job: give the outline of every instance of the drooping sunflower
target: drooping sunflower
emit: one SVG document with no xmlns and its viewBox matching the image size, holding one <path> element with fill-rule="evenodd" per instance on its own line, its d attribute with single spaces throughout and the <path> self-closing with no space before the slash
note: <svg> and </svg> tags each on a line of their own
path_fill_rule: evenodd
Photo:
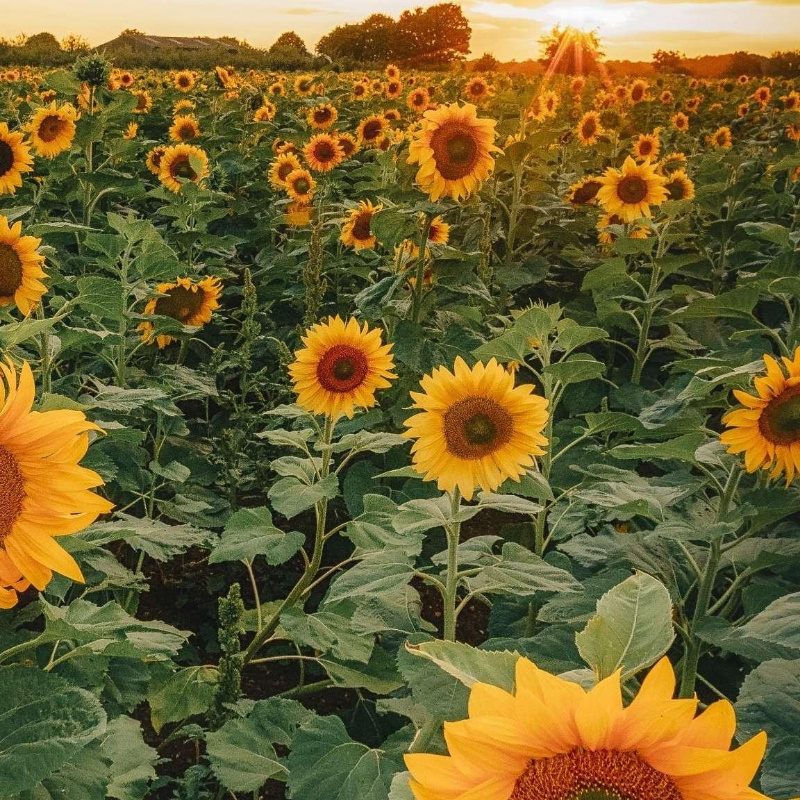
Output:
<svg viewBox="0 0 800 800">
<path fill-rule="evenodd" d="M 317 106 L 309 110 L 306 117 L 308 123 L 314 130 L 325 130 L 332 126 L 338 117 L 338 111 L 333 105 L 326 103 Z"/>
<path fill-rule="evenodd" d="M 660 141 L 657 129 L 653 134 L 640 134 L 634 143 L 633 148 L 634 157 L 638 160 L 653 159 L 657 159 L 660 149 Z"/>
<path fill-rule="evenodd" d="M 37 155 L 47 158 L 53 158 L 70 148 L 76 132 L 75 121 L 77 117 L 77 110 L 71 104 L 64 104 L 58 107 L 54 101 L 48 106 L 38 109 L 26 128 L 30 133 L 33 150 Z"/>
<path fill-rule="evenodd" d="M 331 170 L 344 160 L 344 151 L 339 142 L 338 137 L 323 133 L 312 137 L 303 148 L 303 154 L 310 168 L 319 172 L 327 172 Z"/>
<path fill-rule="evenodd" d="M 731 410 L 721 419 L 727 429 L 720 436 L 720 442 L 728 447 L 728 452 L 733 454 L 744 453 L 746 470 L 751 473 L 761 469 L 770 470 L 770 479 L 785 474 L 787 487 L 796 475 L 800 475 L 800 347 L 795 350 L 793 358 L 781 357 L 783 365 L 768 354 L 763 355 L 767 375 L 754 378 L 755 396 L 741 390 L 734 390 L 734 395 L 744 407 Z"/>
<path fill-rule="evenodd" d="M 173 78 L 173 81 L 175 88 L 184 93 L 188 93 L 195 86 L 196 79 L 193 73 L 187 70 L 183 70 L 176 73 Z"/>
<path fill-rule="evenodd" d="M 277 156 L 272 163 L 269 173 L 269 179 L 271 184 L 278 189 L 284 189 L 286 186 L 286 179 L 290 173 L 296 170 L 300 170 L 302 166 L 297 156 L 292 153 L 285 153 Z"/>
<path fill-rule="evenodd" d="M 353 135 L 348 133 L 336 132 L 335 135 L 339 145 L 342 149 L 345 159 L 349 158 L 354 155 L 359 149 L 358 141 L 356 139 Z"/>
<path fill-rule="evenodd" d="M 310 225 L 312 218 L 312 206 L 296 202 L 291 202 L 287 208 L 283 216 L 283 222 L 293 228 L 301 228 Z"/>
<path fill-rule="evenodd" d="M 173 104 L 173 114 L 177 116 L 182 112 L 191 112 L 196 108 L 196 104 L 192 101 L 186 98 L 182 98 Z"/>
<path fill-rule="evenodd" d="M 302 204 L 309 204 L 313 198 L 316 186 L 316 182 L 308 171 L 302 168 L 294 170 L 287 175 L 285 181 L 285 191 L 290 198 Z"/>
<path fill-rule="evenodd" d="M 193 145 L 182 143 L 173 146 L 167 147 L 161 157 L 158 177 L 167 189 L 175 193 L 181 192 L 182 184 L 181 179 L 200 184 L 209 175 L 208 162 L 208 156 L 202 149 Z"/>
<path fill-rule="evenodd" d="M 633 82 L 631 86 L 629 96 L 632 103 L 639 103 L 646 99 L 648 86 L 646 81 L 640 79 Z"/>
<path fill-rule="evenodd" d="M 445 244 L 449 241 L 450 229 L 450 225 L 443 221 L 442 217 L 437 215 L 431 221 L 428 233 L 428 241 L 437 244 Z"/>
<path fill-rule="evenodd" d="M 229 89 L 235 86 L 234 80 L 228 69 L 217 65 L 214 69 L 214 75 L 218 85 L 222 88 Z"/>
<path fill-rule="evenodd" d="M 188 141 L 200 136 L 200 128 L 199 123 L 194 117 L 181 115 L 174 118 L 173 123 L 169 129 L 170 141 L 181 142 Z"/>
<path fill-rule="evenodd" d="M 388 108 L 381 111 L 385 119 L 391 121 L 399 121 L 402 117 L 401 112 L 396 108 Z"/>
<path fill-rule="evenodd" d="M 785 129 L 785 133 L 788 139 L 795 142 L 800 141 L 800 123 L 789 123 Z"/>
<path fill-rule="evenodd" d="M 577 126 L 577 134 L 580 144 L 584 146 L 589 146 L 596 143 L 599 135 L 603 134 L 603 129 L 600 122 L 599 114 L 594 111 L 588 111 L 580 119 Z"/>
<path fill-rule="evenodd" d="M 158 176 L 160 172 L 161 159 L 166 151 L 166 146 L 159 145 L 154 147 L 147 153 L 146 160 L 146 164 L 147 168 L 153 175 Z"/>
<path fill-rule="evenodd" d="M 495 144 L 495 120 L 478 118 L 475 105 L 467 104 L 460 107 L 456 104 L 448 104 L 427 112 L 423 115 L 421 128 L 415 132 L 409 147 L 408 163 L 420 165 L 416 175 L 416 183 L 434 202 L 445 196 L 456 200 L 467 197 L 479 188 L 481 182 L 489 177 L 494 167 L 493 152 L 501 152 Z"/>
<path fill-rule="evenodd" d="M 274 118 L 276 111 L 276 106 L 269 101 L 265 101 L 254 111 L 254 121 L 259 122 L 269 122 Z"/>
<path fill-rule="evenodd" d="M 410 109 L 418 111 L 425 111 L 428 107 L 430 103 L 430 95 L 424 87 L 419 87 L 412 90 L 406 98 L 406 103 Z"/>
<path fill-rule="evenodd" d="M 390 379 L 396 378 L 390 344 L 383 344 L 380 328 L 370 330 L 366 322 L 361 327 L 356 319 L 350 318 L 346 324 L 338 315 L 311 327 L 302 338 L 304 347 L 295 353 L 296 359 L 289 367 L 298 405 L 314 415 L 326 415 L 335 420 L 342 415 L 351 420 L 357 407 L 370 408 L 376 405 L 375 391 L 390 387 Z"/>
<path fill-rule="evenodd" d="M 360 121 L 356 132 L 359 142 L 362 146 L 373 147 L 388 127 L 388 122 L 382 114 L 375 114 L 367 117 Z"/>
<path fill-rule="evenodd" d="M 25 316 L 29 315 L 37 306 L 47 289 L 39 280 L 48 276 L 43 270 L 44 256 L 37 251 L 42 239 L 22 235 L 22 223 L 18 221 L 11 226 L 5 216 L 0 215 L 0 306 L 7 306 L 14 303 Z"/>
<path fill-rule="evenodd" d="M 689 126 L 689 119 L 687 115 L 682 112 L 679 112 L 672 116 L 671 121 L 674 128 L 679 131 L 684 132 L 688 130 Z"/>
<path fill-rule="evenodd" d="M 145 307 L 144 314 L 170 317 L 187 326 L 202 326 L 211 320 L 213 311 L 219 308 L 219 299 L 222 289 L 219 279 L 210 276 L 196 283 L 187 277 L 178 279 L 173 283 L 162 283 L 157 286 L 157 292 L 162 296 L 149 299 Z M 172 336 L 163 334 L 154 336 L 154 324 L 146 320 L 138 326 L 143 341 L 149 344 L 155 342 L 161 350 L 176 339 Z"/>
<path fill-rule="evenodd" d="M 658 165 L 660 170 L 668 174 L 679 169 L 685 169 L 688 164 L 688 160 L 685 154 L 681 152 L 675 152 L 667 155 L 662 158 Z"/>
<path fill-rule="evenodd" d="M 314 76 L 312 75 L 305 74 L 297 77 L 294 82 L 294 91 L 301 96 L 310 96 L 314 90 Z"/>
<path fill-rule="evenodd" d="M 384 207 L 380 204 L 373 206 L 370 200 L 360 201 L 358 207 L 349 211 L 342 226 L 340 240 L 346 245 L 351 246 L 358 250 L 375 248 L 376 238 L 371 229 L 371 222 L 374 215 Z"/>
<path fill-rule="evenodd" d="M 604 214 L 597 223 L 596 227 L 598 231 L 598 242 L 602 245 L 609 245 L 615 242 L 617 238 L 616 233 L 610 229 L 610 226 L 624 225 L 624 221 L 618 214 Z M 626 237 L 631 240 L 642 239 L 646 239 L 652 234 L 652 230 L 639 222 L 637 222 L 630 226 L 626 233 Z"/>
<path fill-rule="evenodd" d="M 730 128 L 727 126 L 722 126 L 710 136 L 707 138 L 710 144 L 719 149 L 730 149 L 732 146 L 732 138 Z"/>
<path fill-rule="evenodd" d="M 650 205 L 659 205 L 669 197 L 665 187 L 666 179 L 657 173 L 653 165 L 648 160 L 638 165 L 630 155 L 625 161 L 621 170 L 608 168 L 601 179 L 603 185 L 597 195 L 597 199 L 608 214 L 617 214 L 626 222 L 631 222 L 640 217 L 652 217 Z"/>
<path fill-rule="evenodd" d="M 687 111 L 692 112 L 697 111 L 703 98 L 696 96 L 686 100 L 685 105 Z"/>
<path fill-rule="evenodd" d="M 683 168 L 669 174 L 665 187 L 669 195 L 668 199 L 674 201 L 692 199 L 695 195 L 694 183 Z"/>
<path fill-rule="evenodd" d="M 597 202 L 597 194 L 603 184 L 599 178 L 590 176 L 583 179 L 570 186 L 566 199 L 572 205 L 577 207 Z"/>
<path fill-rule="evenodd" d="M 137 114 L 144 114 L 149 113 L 152 108 L 153 102 L 152 98 L 147 91 L 138 91 L 133 93 L 137 100 L 136 105 L 132 111 Z"/>
<path fill-rule="evenodd" d="M 412 448 L 414 469 L 428 480 L 436 480 L 439 490 L 452 491 L 458 487 L 467 500 L 471 499 L 477 486 L 488 492 L 494 491 L 508 478 L 517 481 L 534 462 L 533 456 L 542 455 L 548 442 L 542 432 L 548 419 L 547 400 L 533 393 L 534 387 L 527 383 L 514 388 L 514 378 L 493 358 L 486 364 L 478 363 L 471 369 L 461 357 L 456 357 L 453 373 L 443 367 L 436 368 L 421 380 L 422 393 L 410 393 L 418 412 L 405 421 L 408 430 L 402 434 L 416 440 Z"/>
<path fill-rule="evenodd" d="M 480 681 L 471 687 L 467 719 L 444 724 L 444 734 L 450 755 L 411 754 L 404 757 L 412 776 L 410 787 L 417 800 L 669 800 L 769 800 L 758 791 L 748 788 L 764 755 L 767 737 L 762 731 L 734 751 L 730 749 L 736 727 L 734 707 L 726 700 L 715 701 L 696 717 L 698 699 L 673 699 L 676 678 L 667 657 L 658 662 L 644 679 L 637 696 L 624 708 L 618 671 L 587 691 L 577 684 L 542 671 L 526 657 L 516 661 L 514 693 Z"/>
<path fill-rule="evenodd" d="M 48 584 L 54 571 L 76 581 L 84 582 L 78 563 L 57 543 L 57 537 L 81 531 L 114 506 L 90 490 L 103 485 L 102 479 L 94 472 L 78 465 L 89 447 L 89 431 L 102 431 L 99 427 L 86 419 L 83 412 L 74 410 L 32 411 L 35 394 L 34 379 L 29 365 L 25 362 L 18 374 L 11 361 L 0 364 L 0 608 L 16 605 L 16 591 L 23 591 L 30 583 L 41 591 Z"/>
<path fill-rule="evenodd" d="M 123 134 L 122 138 L 126 140 L 134 140 L 138 132 L 139 128 L 138 123 L 134 122 L 130 122 L 127 126 Z"/>
<path fill-rule="evenodd" d="M 17 188 L 22 186 L 22 173 L 32 171 L 33 158 L 30 154 L 29 145 L 23 141 L 23 134 L 19 132 L 10 132 L 7 123 L 0 122 L 0 194 L 15 194 Z"/>
</svg>

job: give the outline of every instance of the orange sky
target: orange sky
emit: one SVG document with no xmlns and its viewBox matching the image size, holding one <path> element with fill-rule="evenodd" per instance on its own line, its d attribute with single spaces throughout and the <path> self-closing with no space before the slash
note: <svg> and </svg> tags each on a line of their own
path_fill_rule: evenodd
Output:
<svg viewBox="0 0 800 800">
<path fill-rule="evenodd" d="M 472 51 L 477 55 L 488 50 L 502 60 L 521 59 L 539 56 L 538 37 L 557 23 L 599 30 L 606 57 L 647 60 L 657 48 L 681 50 L 689 56 L 729 52 L 741 49 L 766 54 L 779 49 L 796 49 L 800 40 L 800 0 L 710 0 L 701 3 L 678 0 L 466 0 L 461 4 L 472 25 Z M 96 45 L 112 38 L 127 26 L 163 35 L 231 35 L 257 46 L 269 46 L 284 30 L 295 30 L 311 48 L 322 35 L 337 25 L 358 21 L 374 11 L 396 15 L 406 8 L 431 5 L 440 0 L 232 0 L 108 0 L 39 0 L 35 3 L 16 3 L 11 17 L 6 16 L 6 31 L 33 34 L 46 29 L 59 37 L 78 32 Z"/>
</svg>

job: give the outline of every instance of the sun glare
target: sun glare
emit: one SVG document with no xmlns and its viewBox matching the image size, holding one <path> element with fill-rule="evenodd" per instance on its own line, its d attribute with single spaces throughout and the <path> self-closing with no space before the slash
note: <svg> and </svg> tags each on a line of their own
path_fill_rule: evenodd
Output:
<svg viewBox="0 0 800 800">
<path fill-rule="evenodd" d="M 597 30 L 601 31 L 612 29 L 618 30 L 624 27 L 630 16 L 630 11 L 615 5 L 600 2 L 571 4 L 562 2 L 552 2 L 540 9 L 542 19 L 548 22 L 572 27 L 584 31 Z"/>
</svg>

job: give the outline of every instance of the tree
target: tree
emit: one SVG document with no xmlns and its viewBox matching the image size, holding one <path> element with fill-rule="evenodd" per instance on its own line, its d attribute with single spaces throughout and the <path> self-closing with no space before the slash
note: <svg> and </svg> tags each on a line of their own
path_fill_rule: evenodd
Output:
<svg viewBox="0 0 800 800">
<path fill-rule="evenodd" d="M 90 48 L 90 43 L 83 37 L 77 34 L 70 34 L 61 40 L 61 48 L 63 51 L 72 53 L 82 51 L 88 51 Z"/>
<path fill-rule="evenodd" d="M 61 47 L 57 38 L 52 34 L 48 32 L 41 32 L 28 38 L 24 45 L 26 49 L 49 50 L 60 51 Z"/>
<path fill-rule="evenodd" d="M 652 56 L 652 64 L 657 72 L 665 74 L 679 74 L 685 72 L 682 62 L 686 55 L 674 50 L 667 51 L 659 48 Z"/>
<path fill-rule="evenodd" d="M 571 27 L 563 28 L 557 25 L 540 39 L 543 54 L 539 61 L 547 66 L 548 70 L 561 74 L 576 75 L 588 74 L 599 71 L 598 65 L 604 54 L 600 49 L 599 41 L 596 31 L 584 32 Z"/>
<path fill-rule="evenodd" d="M 135 28 L 125 28 L 120 34 L 120 36 L 146 36 L 146 34 L 140 30 Z"/>
<path fill-rule="evenodd" d="M 347 58 L 366 63 L 384 63 L 394 58 L 395 52 L 396 24 L 392 17 L 382 14 L 373 14 L 361 23 L 339 26 L 319 40 L 315 52 L 335 60 Z"/>
<path fill-rule="evenodd" d="M 776 77 L 793 78 L 800 77 L 800 50 L 775 52 L 764 62 L 764 74 Z"/>
<path fill-rule="evenodd" d="M 732 56 L 729 64 L 725 72 L 726 77 L 737 77 L 741 75 L 758 76 L 762 74 L 762 65 L 766 60 L 764 57 L 744 51 L 736 51 Z"/>
<path fill-rule="evenodd" d="M 500 65 L 500 61 L 490 53 L 486 52 L 472 64 L 472 68 L 474 71 L 487 72 L 495 71 Z"/>
<path fill-rule="evenodd" d="M 279 53 L 289 50 L 295 50 L 304 56 L 311 56 L 303 40 L 293 31 L 282 33 L 269 49 L 268 52 L 273 55 Z"/>
<path fill-rule="evenodd" d="M 463 60 L 469 52 L 471 29 L 460 5 L 453 3 L 442 3 L 423 10 L 419 8 L 403 12 L 397 23 L 398 45 L 397 59 L 419 67 L 447 65 L 454 60 Z"/>
</svg>

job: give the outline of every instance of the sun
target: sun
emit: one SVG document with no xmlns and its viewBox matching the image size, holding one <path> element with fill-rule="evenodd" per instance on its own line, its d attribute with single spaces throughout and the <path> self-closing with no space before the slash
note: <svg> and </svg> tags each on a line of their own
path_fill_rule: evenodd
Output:
<svg viewBox="0 0 800 800">
<path fill-rule="evenodd" d="M 587 35 L 593 31 L 603 31 L 622 28 L 630 17 L 630 12 L 619 5 L 605 2 L 579 2 L 573 3 L 560 1 L 548 4 L 540 9 L 541 18 L 545 21 L 572 28 L 579 34 Z"/>
</svg>

